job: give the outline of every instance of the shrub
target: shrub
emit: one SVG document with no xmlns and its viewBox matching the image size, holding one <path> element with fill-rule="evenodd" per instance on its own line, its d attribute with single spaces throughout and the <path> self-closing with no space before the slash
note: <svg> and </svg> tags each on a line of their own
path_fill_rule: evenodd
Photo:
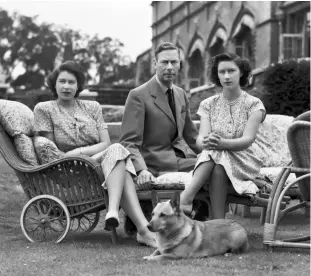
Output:
<svg viewBox="0 0 311 276">
<path fill-rule="evenodd" d="M 34 90 L 22 91 L 18 91 L 14 94 L 10 94 L 8 99 L 11 100 L 18 101 L 26 105 L 31 109 L 33 110 L 35 106 L 37 103 L 51 100 L 55 99 L 52 94 L 52 93 L 47 90 L 36 89 Z"/>
<path fill-rule="evenodd" d="M 265 89 L 265 93 L 263 94 L 262 99 L 267 110 L 267 113 L 272 114 L 278 114 L 294 116 L 294 117 L 310 109 L 310 60 L 289 60 L 282 63 L 278 63 L 270 66 L 265 70 L 263 85 Z"/>
</svg>

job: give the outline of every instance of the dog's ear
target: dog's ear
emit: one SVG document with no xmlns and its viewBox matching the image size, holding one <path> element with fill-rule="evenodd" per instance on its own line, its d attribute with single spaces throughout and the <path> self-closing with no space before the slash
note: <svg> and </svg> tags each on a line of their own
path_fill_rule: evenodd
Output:
<svg viewBox="0 0 311 276">
<path fill-rule="evenodd" d="M 175 192 L 172 197 L 170 201 L 171 207 L 172 205 L 173 210 L 175 210 L 175 212 L 179 213 L 180 211 L 180 196 L 179 192 Z"/>
<path fill-rule="evenodd" d="M 155 208 L 155 207 L 159 201 L 158 196 L 156 190 L 152 190 L 151 193 L 151 199 L 153 208 Z"/>
</svg>

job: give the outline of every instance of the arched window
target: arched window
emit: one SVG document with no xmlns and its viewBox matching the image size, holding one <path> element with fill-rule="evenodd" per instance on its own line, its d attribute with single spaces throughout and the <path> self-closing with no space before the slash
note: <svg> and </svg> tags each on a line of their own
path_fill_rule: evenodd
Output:
<svg viewBox="0 0 311 276">
<path fill-rule="evenodd" d="M 236 54 L 244 58 L 251 60 L 253 56 L 252 45 L 252 34 L 251 29 L 247 26 L 243 24 L 242 24 L 241 28 L 239 32 L 235 37 L 234 39 L 235 45 L 235 50 Z"/>
<path fill-rule="evenodd" d="M 185 88 L 185 55 L 183 50 L 180 45 L 177 44 L 176 46 L 180 49 L 180 69 L 178 74 L 177 77 L 176 83 L 179 87 L 184 88 Z"/>
<path fill-rule="evenodd" d="M 207 48 L 210 57 L 213 57 L 218 54 L 225 52 L 225 45 L 228 39 L 228 38 L 226 30 L 222 24 L 218 21 L 217 20 L 211 32 L 211 34 L 208 40 L 207 46 L 208 44 L 208 50 Z"/>
<path fill-rule="evenodd" d="M 188 66 L 188 79 L 189 89 L 194 88 L 200 86 L 204 84 L 204 76 L 205 72 L 203 55 L 204 51 L 204 46 L 202 38 L 199 35 L 195 34 L 190 45 L 187 56 Z"/>
<path fill-rule="evenodd" d="M 209 49 L 209 50 L 210 57 L 213 57 L 218 54 L 225 52 L 224 41 L 220 38 L 218 37 L 215 42 Z"/>
<path fill-rule="evenodd" d="M 235 47 L 235 53 L 243 58 L 247 58 L 250 62 L 252 67 L 255 67 L 254 38 L 253 31 L 255 28 L 255 24 L 254 17 L 248 10 L 242 9 L 235 20 L 232 28 L 231 37 L 234 43 Z"/>
<path fill-rule="evenodd" d="M 189 84 L 189 89 L 194 88 L 204 84 L 204 63 L 201 51 L 198 49 L 196 49 L 189 58 L 188 60 L 189 68 L 188 74 Z"/>
</svg>

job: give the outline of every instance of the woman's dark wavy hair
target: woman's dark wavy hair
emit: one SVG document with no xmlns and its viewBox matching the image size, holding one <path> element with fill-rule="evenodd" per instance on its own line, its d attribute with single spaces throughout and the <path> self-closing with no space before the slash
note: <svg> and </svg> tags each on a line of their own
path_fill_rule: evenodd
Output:
<svg viewBox="0 0 311 276">
<path fill-rule="evenodd" d="M 77 81 L 77 84 L 78 88 L 75 97 L 78 97 L 80 92 L 84 89 L 85 77 L 83 68 L 78 64 L 74 61 L 67 61 L 63 63 L 58 67 L 59 68 L 54 69 L 52 73 L 47 77 L 47 84 L 51 91 L 54 97 L 58 97 L 55 86 L 58 77 L 61 72 L 66 71 L 72 74 L 76 77 Z"/>
<path fill-rule="evenodd" d="M 233 53 L 222 53 L 215 56 L 210 60 L 209 67 L 209 72 L 210 80 L 216 85 L 220 87 L 222 87 L 222 86 L 218 77 L 218 66 L 220 62 L 225 61 L 233 61 L 238 67 L 239 68 L 242 75 L 239 82 L 240 86 L 243 87 L 247 85 L 251 74 L 251 69 L 249 61 Z"/>
</svg>

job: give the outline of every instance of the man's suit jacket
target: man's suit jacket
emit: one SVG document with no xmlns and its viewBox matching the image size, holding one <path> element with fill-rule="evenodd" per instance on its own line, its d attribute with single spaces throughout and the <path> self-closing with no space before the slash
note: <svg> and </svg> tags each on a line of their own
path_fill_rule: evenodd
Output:
<svg viewBox="0 0 311 276">
<path fill-rule="evenodd" d="M 165 94 L 163 92 L 155 76 L 146 83 L 130 91 L 126 101 L 121 130 L 120 143 L 132 153 L 132 161 L 137 172 L 144 169 L 158 172 L 169 171 L 178 171 L 177 160 L 173 147 L 183 151 L 186 157 L 190 157 L 186 150 L 185 144 L 181 142 L 182 137 L 195 153 L 201 152 L 196 145 L 196 140 L 198 133 L 197 129 L 190 116 L 189 102 L 186 95 L 185 91 L 177 86 L 173 86 L 176 110 L 176 117 L 177 125 L 176 124 Z M 178 130 L 178 134 L 174 140 L 177 126 Z"/>
</svg>

